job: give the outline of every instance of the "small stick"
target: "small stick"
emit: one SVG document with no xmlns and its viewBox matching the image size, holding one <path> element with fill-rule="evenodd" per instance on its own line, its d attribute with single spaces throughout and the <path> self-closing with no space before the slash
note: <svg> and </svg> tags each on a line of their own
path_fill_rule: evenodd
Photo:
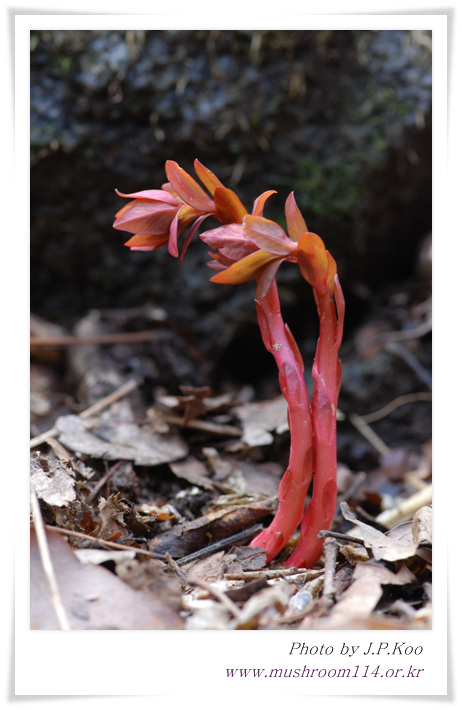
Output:
<svg viewBox="0 0 462 710">
<path fill-rule="evenodd" d="M 423 506 L 428 506 L 432 504 L 432 484 L 428 484 L 425 488 L 419 491 L 398 505 L 384 511 L 377 516 L 376 520 L 383 525 L 389 528 L 395 525 L 399 522 L 412 515 Z"/>
<path fill-rule="evenodd" d="M 30 345 L 37 347 L 63 347 L 77 345 L 96 345 L 145 342 L 153 339 L 158 335 L 157 331 L 141 331 L 133 333 L 102 334 L 95 336 L 84 336 L 86 337 L 68 335 L 58 336 L 30 336 Z"/>
<path fill-rule="evenodd" d="M 220 601 L 235 618 L 239 618 L 241 612 L 238 606 L 221 590 L 217 588 L 203 580 L 192 578 L 194 579 L 188 579 L 189 583 L 200 587 L 204 589 L 214 596 Z"/>
<path fill-rule="evenodd" d="M 179 417 L 174 415 L 164 415 L 163 420 L 169 424 L 175 425 L 224 436 L 238 437 L 242 437 L 242 430 L 236 427 L 218 424 L 197 419 L 192 419 L 185 421 L 183 417 Z"/>
<path fill-rule="evenodd" d="M 210 545 L 182 558 L 177 560 L 177 564 L 181 566 L 197 559 L 199 559 L 207 555 L 223 549 L 231 545 L 247 539 L 261 530 L 263 526 L 260 523 L 249 528 Z"/>
<path fill-rule="evenodd" d="M 71 531 L 65 528 L 54 526 L 45 525 L 46 529 L 60 533 L 69 537 L 73 537 L 82 539 L 118 550 L 134 552 L 137 554 L 142 554 L 165 562 L 165 555 L 158 553 L 134 547 L 100 539 L 87 534 L 82 533 L 75 531 Z"/>
<path fill-rule="evenodd" d="M 245 580 L 274 579 L 284 577 L 300 575 L 304 575 L 305 579 L 314 579 L 324 574 L 324 570 L 311 570 L 296 568 L 282 568 L 284 569 L 270 570 L 263 570 L 238 573 L 225 573 L 224 578 L 230 580 Z"/>
<path fill-rule="evenodd" d="M 323 587 L 323 603 L 328 607 L 333 605 L 335 592 L 334 581 L 335 569 L 339 547 L 334 536 L 330 535 L 325 538 L 323 546 L 323 551 L 325 559 L 325 569 Z"/>
<path fill-rule="evenodd" d="M 403 331 L 390 331 L 379 335 L 373 339 L 373 342 L 405 341 L 419 338 L 427 334 L 432 331 L 432 319 L 431 316 L 424 320 L 412 329 Z"/>
<path fill-rule="evenodd" d="M 390 449 L 372 429 L 361 416 L 355 413 L 351 413 L 348 417 L 351 423 L 360 433 L 383 457 L 390 453 Z"/>
<path fill-rule="evenodd" d="M 362 471 L 356 474 L 353 479 L 352 483 L 343 495 L 343 499 L 346 500 L 353 498 L 360 487 L 365 482 L 367 478 L 367 474 Z M 340 501 L 338 499 L 336 509 L 336 515 L 340 514 Z"/>
<path fill-rule="evenodd" d="M 394 410 L 403 405 L 420 401 L 432 401 L 432 394 L 428 392 L 420 392 L 401 396 L 396 398 L 380 409 L 374 412 L 362 416 L 363 421 L 369 424 L 387 416 Z"/>
<path fill-rule="evenodd" d="M 59 626 L 61 630 L 71 630 L 62 601 L 54 570 L 45 530 L 47 526 L 44 525 L 39 503 L 35 490 L 31 486 L 31 506 L 32 514 L 42 566 L 50 588 L 52 605 L 58 621 Z"/>
<path fill-rule="evenodd" d="M 90 504 L 92 503 L 99 492 L 105 484 L 112 476 L 121 466 L 125 461 L 119 461 L 109 469 L 103 477 L 97 483 L 92 491 L 89 495 L 87 499 L 87 503 Z"/>
<path fill-rule="evenodd" d="M 165 559 L 167 564 L 170 568 L 179 578 L 184 589 L 190 586 L 185 573 L 182 571 L 176 562 L 171 556 L 168 552 L 165 555 Z"/>
<path fill-rule="evenodd" d="M 321 530 L 318 534 L 318 538 L 321 539 L 331 537 L 335 539 L 347 542 L 352 542 L 364 546 L 364 540 L 350 535 L 331 531 L 327 530 Z"/>
<path fill-rule="evenodd" d="M 419 491 L 398 505 L 384 511 L 377 516 L 376 521 L 389 529 L 413 515 L 418 510 L 424 506 L 428 506 L 432 504 L 432 484 L 428 484 L 425 488 Z M 349 531 L 349 536 L 361 534 L 359 528 L 356 526 Z M 362 540 L 359 544 L 364 544 Z"/>
<path fill-rule="evenodd" d="M 115 391 L 94 404 L 87 409 L 81 412 L 79 416 L 84 419 L 99 413 L 134 390 L 139 384 L 134 380 L 130 380 Z M 51 437 L 55 437 L 59 435 L 59 430 L 55 427 L 42 433 L 30 440 L 30 448 L 34 448 L 45 442 Z"/>
<path fill-rule="evenodd" d="M 387 351 L 401 358 L 413 371 L 428 388 L 430 391 L 432 388 L 432 376 L 420 363 L 414 355 L 401 345 L 392 342 L 387 344 L 385 348 Z"/>
</svg>

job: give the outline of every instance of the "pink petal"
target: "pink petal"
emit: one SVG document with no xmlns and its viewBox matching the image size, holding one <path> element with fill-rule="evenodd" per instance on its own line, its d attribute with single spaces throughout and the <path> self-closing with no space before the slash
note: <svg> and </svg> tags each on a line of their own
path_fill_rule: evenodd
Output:
<svg viewBox="0 0 462 710">
<path fill-rule="evenodd" d="M 211 215 L 207 214 L 199 218 L 195 220 L 195 221 L 191 227 L 185 240 L 183 246 L 180 257 L 180 262 L 182 264 L 185 253 L 191 242 L 194 237 L 199 229 L 204 220 L 208 218 Z"/>
<path fill-rule="evenodd" d="M 221 262 L 229 265 L 240 260 L 258 249 L 244 237 L 242 225 L 238 224 L 230 224 L 213 229 L 200 234 L 200 238 L 210 247 L 219 250 L 219 258 Z"/>
<path fill-rule="evenodd" d="M 252 212 L 253 215 L 262 216 L 264 205 L 267 199 L 272 195 L 278 193 L 274 190 L 270 190 L 265 192 L 257 198 L 254 202 Z"/>
<path fill-rule="evenodd" d="M 244 233 L 247 238 L 259 248 L 274 254 L 287 256 L 296 250 L 296 246 L 287 236 L 282 228 L 276 223 L 263 217 L 258 216 L 248 215 L 244 221 Z"/>
<path fill-rule="evenodd" d="M 196 159 L 194 162 L 194 167 L 197 175 L 202 182 L 212 195 L 217 187 L 223 187 L 223 186 L 219 179 L 215 175 L 214 173 L 207 168 Z"/>
<path fill-rule="evenodd" d="M 234 263 L 225 270 L 218 273 L 212 277 L 211 281 L 224 284 L 241 284 L 256 278 L 269 263 L 278 259 L 272 254 L 261 250 L 255 252 Z"/>
<path fill-rule="evenodd" d="M 295 242 L 299 242 L 302 235 L 309 231 L 295 200 L 294 193 L 291 192 L 285 203 L 285 210 L 288 233 L 291 239 Z"/>
<path fill-rule="evenodd" d="M 177 206 L 179 201 L 170 193 L 165 190 L 146 190 L 138 192 L 132 193 L 127 194 L 123 193 L 116 189 L 115 192 L 120 196 L 126 198 L 134 199 L 140 198 L 149 200 L 153 200 Z"/>
<path fill-rule="evenodd" d="M 184 202 L 201 211 L 210 213 L 214 211 L 214 203 L 211 199 L 193 178 L 174 161 L 166 161 L 166 171 L 169 182 L 173 189 Z"/>
<path fill-rule="evenodd" d="M 257 279 L 257 287 L 256 296 L 258 301 L 261 301 L 268 293 L 275 278 L 283 259 L 276 259 L 263 268 Z"/>
<path fill-rule="evenodd" d="M 209 230 L 201 233 L 200 238 L 209 246 L 217 249 L 228 244 L 230 240 L 239 241 L 244 244 L 246 240 L 244 236 L 242 224 L 238 224 L 232 223 Z"/>
<path fill-rule="evenodd" d="M 168 234 L 161 235 L 157 236 L 149 234 L 134 234 L 126 243 L 125 241 L 125 246 L 127 246 L 131 249 L 137 249 L 142 248 L 151 250 L 160 248 L 166 244 L 168 239 Z"/>
<path fill-rule="evenodd" d="M 247 214 L 247 211 L 237 195 L 231 190 L 225 187 L 218 187 L 214 193 L 214 202 L 219 216 L 224 223 L 241 223 Z"/>
<path fill-rule="evenodd" d="M 170 226 L 169 236 L 168 243 L 168 251 L 170 255 L 176 258 L 179 255 L 177 243 L 178 237 L 178 223 L 179 217 L 181 210 L 177 212 Z"/>
<path fill-rule="evenodd" d="M 177 212 L 177 208 L 143 199 L 138 199 L 125 206 L 122 210 L 117 213 L 115 221 L 113 225 L 115 229 L 137 233 L 160 235 L 169 229 L 172 220 Z"/>
</svg>

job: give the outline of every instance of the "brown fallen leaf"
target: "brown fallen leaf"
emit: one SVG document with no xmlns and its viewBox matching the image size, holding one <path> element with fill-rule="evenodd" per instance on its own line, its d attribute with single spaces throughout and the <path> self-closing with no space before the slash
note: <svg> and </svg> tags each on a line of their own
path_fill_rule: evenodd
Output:
<svg viewBox="0 0 462 710">
<path fill-rule="evenodd" d="M 239 406 L 233 410 L 235 414 L 242 423 L 244 431 L 242 438 L 243 443 L 251 447 L 271 444 L 273 440 L 272 432 L 282 433 L 288 430 L 287 413 L 287 403 L 283 396 L 279 396 L 269 401 L 250 403 Z"/>
<path fill-rule="evenodd" d="M 263 569 L 266 565 L 266 555 L 264 551 L 258 548 L 244 547 L 234 547 L 226 553 L 222 551 L 208 556 L 204 559 L 191 563 L 187 566 L 187 575 L 188 579 L 201 579 L 207 582 L 211 582 L 221 580 L 225 574 L 231 573 L 237 575 L 247 571 L 251 571 Z"/>
<path fill-rule="evenodd" d="M 30 464 L 31 474 L 30 472 L 31 483 L 38 497 L 51 506 L 65 506 L 76 499 L 75 482 L 75 478 L 74 473 L 70 467 L 53 455 L 46 456 L 40 452 L 35 452 L 31 457 Z"/>
<path fill-rule="evenodd" d="M 216 490 L 211 479 L 206 466 L 199 460 L 191 456 L 182 461 L 171 463 L 169 467 L 176 476 L 185 480 L 193 485 L 197 485 L 205 490 L 212 491 Z"/>
<path fill-rule="evenodd" d="M 372 561 L 358 563 L 354 570 L 352 583 L 341 596 L 339 601 L 332 608 L 327 619 L 323 622 L 323 628 L 336 628 L 350 622 L 351 619 L 362 620 L 369 617 L 382 597 L 382 585 L 405 585 L 415 581 L 415 577 L 406 566 L 402 566 L 397 574 L 383 565 Z M 300 628 L 310 628 L 313 623 L 314 619 L 307 619 Z"/>
<path fill-rule="evenodd" d="M 374 557 L 377 561 L 381 560 L 392 561 L 404 560 L 417 554 L 421 535 L 431 535 L 431 508 L 430 510 L 430 523 L 428 513 L 421 514 L 422 508 L 415 515 L 415 524 L 397 526 L 385 534 L 373 527 L 357 519 L 356 515 L 351 511 L 346 503 L 342 502 L 340 506 L 344 518 L 359 528 L 363 537 L 365 547 L 371 549 Z M 414 529 L 418 538 L 414 537 Z"/>
<path fill-rule="evenodd" d="M 47 531 L 46 535 L 52 563 L 63 607 L 71 630 L 101 630 L 105 629 L 128 630 L 158 629 L 163 630 L 183 630 L 183 623 L 179 615 L 154 594 L 150 591 L 133 589 L 103 567 L 80 563 L 69 544 L 58 534 Z M 31 630 L 43 630 L 58 629 L 59 627 L 51 600 L 48 579 L 44 572 L 36 538 L 35 530 L 31 526 L 30 559 L 31 570 L 30 599 L 31 606 L 30 625 Z"/>
<path fill-rule="evenodd" d="M 256 524 L 274 512 L 274 502 L 271 498 L 249 504 L 216 510 L 193 521 L 180 524 L 153 538 L 148 544 L 150 551 L 163 554 L 169 553 L 173 559 L 178 559 L 186 556 L 212 543 L 231 536 Z"/>
<path fill-rule="evenodd" d="M 251 596 L 242 609 L 237 619 L 234 621 L 233 628 L 241 630 L 247 630 L 256 629 L 270 623 L 284 613 L 288 605 L 292 591 L 292 585 L 284 579 L 272 586 L 265 588 Z"/>
<path fill-rule="evenodd" d="M 132 421 L 111 420 L 107 419 L 91 423 L 93 430 L 89 430 L 89 422 L 75 415 L 68 415 L 57 418 L 56 427 L 59 432 L 59 439 L 66 447 L 79 454 L 110 460 L 129 460 L 139 465 L 153 466 L 181 459 L 188 454 L 187 444 L 176 434 L 165 434 L 159 435 L 150 428 L 142 428 Z"/>
<path fill-rule="evenodd" d="M 414 514 L 412 522 L 412 534 L 414 539 L 418 545 L 425 544 L 432 544 L 432 510 L 428 505 L 421 508 Z"/>
</svg>

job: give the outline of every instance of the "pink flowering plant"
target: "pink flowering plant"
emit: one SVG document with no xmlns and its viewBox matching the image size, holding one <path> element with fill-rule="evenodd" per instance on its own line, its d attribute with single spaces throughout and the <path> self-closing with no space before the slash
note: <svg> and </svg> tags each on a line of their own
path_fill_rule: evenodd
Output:
<svg viewBox="0 0 462 710">
<path fill-rule="evenodd" d="M 287 402 L 291 444 L 288 464 L 278 489 L 278 508 L 272 523 L 252 541 L 251 545 L 265 550 L 268 562 L 280 552 L 300 524 L 300 540 L 286 563 L 289 567 L 312 567 L 322 554 L 322 542 L 318 537 L 319 530 L 329 530 L 335 513 L 337 493 L 336 413 L 341 380 L 341 368 L 338 352 L 342 338 L 345 305 L 335 262 L 318 235 L 309 231 L 292 192 L 285 202 L 286 231 L 276 223 L 262 216 L 265 202 L 276 191 L 270 190 L 257 197 L 250 214 L 235 193 L 224 186 L 212 172 L 196 160 L 193 167 L 204 188 L 175 162 L 166 161 L 167 182 L 159 189 L 119 195 L 130 200 L 116 215 L 114 228 L 134 234 L 126 244 L 131 250 L 151 251 L 167 245 L 170 255 L 182 259 L 195 234 L 211 249 L 209 267 L 215 271 L 211 281 L 221 284 L 238 284 L 256 280 L 256 310 L 263 343 L 274 358 L 278 368 L 280 389 Z M 312 288 L 320 322 L 318 342 L 312 371 L 314 390 L 310 403 L 305 382 L 303 358 L 289 328 L 282 318 L 276 280 L 278 270 L 284 261 L 298 264 L 302 275 Z M 219 222 L 221 226 L 201 232 L 203 222 L 210 217 Z M 305 512 L 305 499 L 312 480 L 312 497 Z M 189 227 L 180 253 L 178 247 L 179 236 Z"/>
</svg>

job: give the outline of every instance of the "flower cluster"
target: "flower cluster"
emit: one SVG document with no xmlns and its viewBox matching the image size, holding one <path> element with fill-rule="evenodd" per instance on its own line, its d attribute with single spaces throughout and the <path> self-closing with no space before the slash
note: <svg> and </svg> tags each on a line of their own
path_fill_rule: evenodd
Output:
<svg viewBox="0 0 462 710">
<path fill-rule="evenodd" d="M 119 195 L 132 200 L 117 213 L 113 227 L 134 234 L 125 245 L 134 250 L 151 251 L 167 245 L 170 254 L 182 260 L 189 245 L 207 218 L 214 218 L 221 226 L 200 233 L 199 237 L 212 249 L 208 265 L 216 272 L 210 281 L 223 284 L 239 284 L 255 279 L 257 315 L 263 341 L 276 360 L 281 390 L 287 401 L 291 443 L 289 463 L 279 488 L 279 507 L 272 524 L 251 543 L 265 549 L 269 561 L 284 547 L 302 520 L 300 543 L 287 563 L 310 567 L 320 557 L 322 544 L 317 539 L 317 531 L 330 526 L 335 511 L 336 495 L 336 433 L 335 418 L 341 375 L 338 351 L 342 336 L 344 304 L 335 262 L 318 235 L 309 231 L 292 192 L 285 202 L 286 231 L 275 222 L 262 216 L 266 200 L 276 191 L 270 190 L 257 197 L 249 214 L 235 193 L 224 186 L 212 172 L 196 160 L 193 167 L 204 188 L 175 162 L 166 161 L 167 181 L 160 189 Z M 320 334 L 313 368 L 314 394 L 311 406 L 305 385 L 303 360 L 288 327 L 282 320 L 275 278 L 283 261 L 297 263 L 304 278 L 312 286 L 320 320 Z M 304 514 L 304 500 L 314 474 L 312 501 Z M 178 238 L 189 225 L 189 230 L 179 255 Z"/>
</svg>

